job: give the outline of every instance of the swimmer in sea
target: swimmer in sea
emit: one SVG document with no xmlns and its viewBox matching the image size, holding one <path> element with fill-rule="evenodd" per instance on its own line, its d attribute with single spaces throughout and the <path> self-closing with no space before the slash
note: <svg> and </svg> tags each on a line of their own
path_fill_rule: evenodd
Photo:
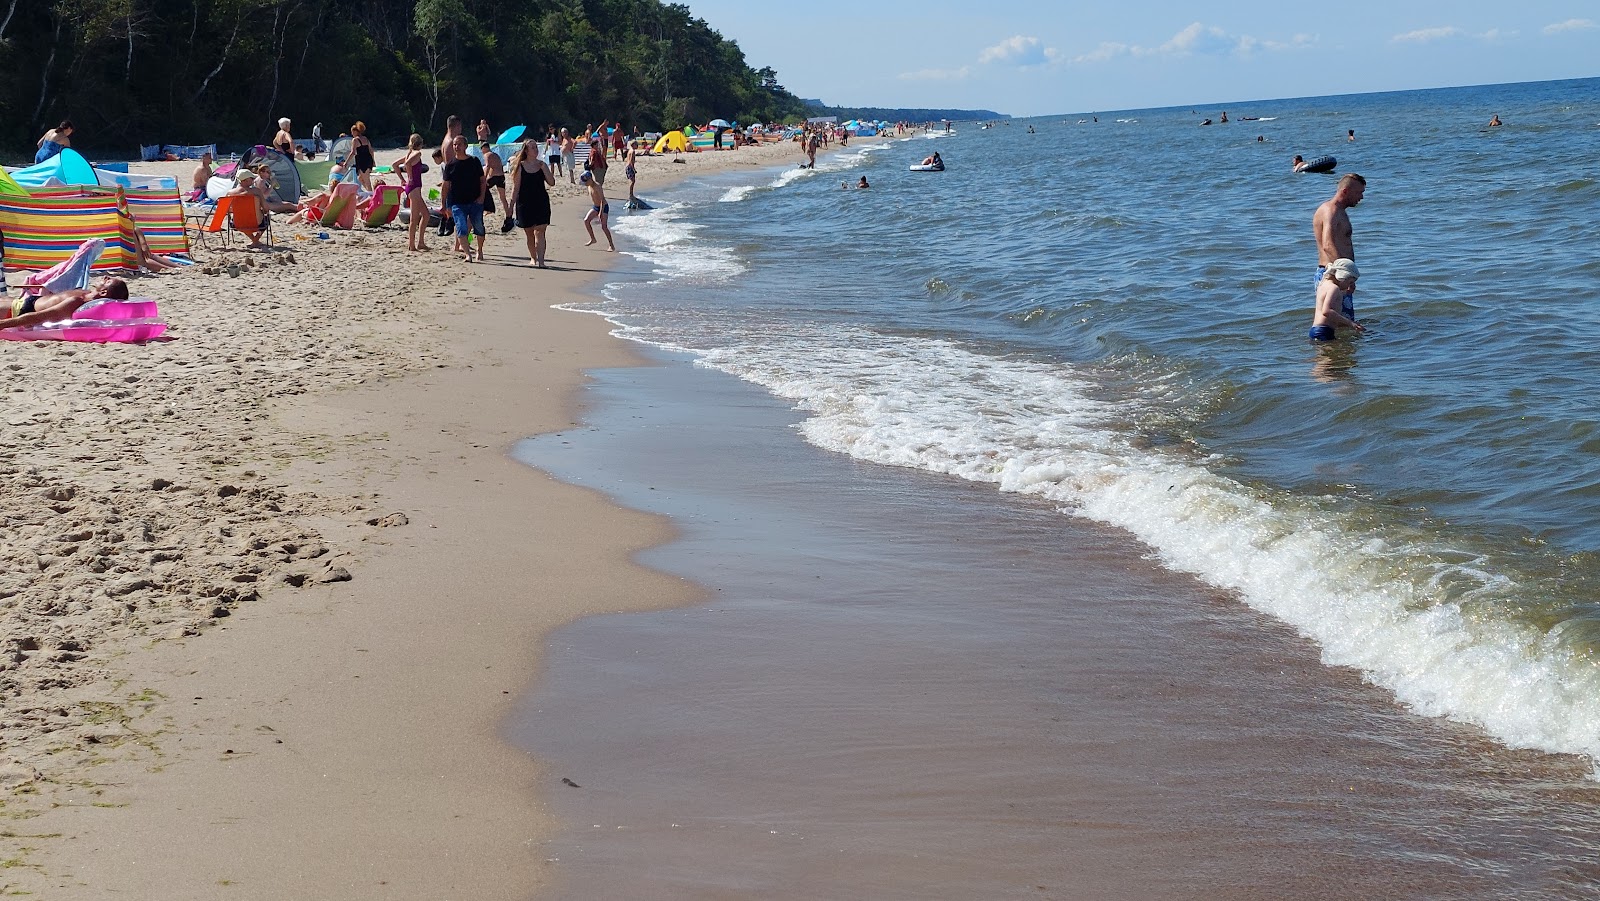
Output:
<svg viewBox="0 0 1600 901">
<path fill-rule="evenodd" d="M 1497 114 L 1493 114 L 1488 124 L 1491 127 L 1500 127 L 1502 123 Z"/>
<path fill-rule="evenodd" d="M 1292 164 L 1292 171 L 1299 172 L 1304 168 L 1305 163 L 1301 155 L 1297 154 L 1293 157 Z"/>
<path fill-rule="evenodd" d="M 1353 292 L 1360 273 L 1352 259 L 1340 258 L 1329 264 L 1322 279 L 1317 286 L 1313 323 L 1309 331 L 1309 337 L 1312 341 L 1325 342 L 1336 340 L 1336 328 L 1352 328 L 1359 332 L 1364 332 L 1366 328 L 1342 310 L 1344 298 Z"/>
<path fill-rule="evenodd" d="M 865 189 L 870 188 L 867 177 L 863 175 L 856 186 L 859 189 Z"/>
</svg>

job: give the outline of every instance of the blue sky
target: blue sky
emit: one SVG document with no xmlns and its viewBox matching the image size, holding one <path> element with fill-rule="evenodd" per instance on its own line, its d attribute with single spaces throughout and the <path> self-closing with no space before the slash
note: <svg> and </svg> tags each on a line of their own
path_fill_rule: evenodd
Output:
<svg viewBox="0 0 1600 901">
<path fill-rule="evenodd" d="M 1177 105 L 1211 105 L 1248 100 L 1598 76 L 1600 72 L 1600 0 L 1520 0 L 1514 3 L 1351 0 L 1329 3 L 1240 0 L 1228 3 L 1157 0 L 950 2 L 943 0 L 816 0 L 768 4 L 739 0 L 690 0 L 689 9 L 740 45 L 752 67 L 772 66 L 790 91 L 837 105 L 986 108 L 1021 116 Z"/>
</svg>

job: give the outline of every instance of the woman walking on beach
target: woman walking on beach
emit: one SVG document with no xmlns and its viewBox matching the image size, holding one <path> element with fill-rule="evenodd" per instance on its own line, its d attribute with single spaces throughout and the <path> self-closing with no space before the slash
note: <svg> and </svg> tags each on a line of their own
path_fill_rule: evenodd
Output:
<svg viewBox="0 0 1600 901">
<path fill-rule="evenodd" d="M 424 236 L 430 224 L 430 212 L 422 192 L 422 175 L 429 168 L 422 160 L 423 136 L 415 133 L 410 136 L 406 153 L 398 169 L 404 177 L 403 190 L 410 213 L 408 228 L 408 249 L 414 251 L 428 251 Z"/>
<path fill-rule="evenodd" d="M 524 230 L 530 256 L 530 265 L 539 268 L 547 268 L 545 261 L 547 246 L 546 230 L 551 220 L 551 206 L 547 188 L 555 184 L 555 175 L 551 166 L 539 159 L 536 141 L 526 140 L 510 162 L 513 175 L 511 209 L 515 215 L 515 223 Z"/>
<path fill-rule="evenodd" d="M 71 138 L 74 128 L 70 120 L 62 120 L 57 127 L 47 130 L 37 143 L 37 149 L 34 164 L 42 163 L 58 154 L 63 150 L 71 146 Z"/>
<path fill-rule="evenodd" d="M 351 150 L 352 162 L 359 182 L 364 190 L 370 193 L 373 189 L 371 173 L 376 164 L 372 142 L 366 137 L 366 127 L 363 121 L 358 121 L 351 126 Z"/>
</svg>

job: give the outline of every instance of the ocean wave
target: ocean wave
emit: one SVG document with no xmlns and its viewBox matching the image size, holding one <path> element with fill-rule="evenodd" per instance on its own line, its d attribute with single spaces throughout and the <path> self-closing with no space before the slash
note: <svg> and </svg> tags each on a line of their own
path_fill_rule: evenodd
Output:
<svg viewBox="0 0 1600 901">
<path fill-rule="evenodd" d="M 1326 501 L 1242 485 L 1210 471 L 1203 460 L 1187 460 L 1138 448 L 1109 423 L 1126 419 L 1130 411 L 1091 399 L 1090 385 L 1056 365 L 989 358 L 944 341 L 843 332 L 762 340 L 699 351 L 702 362 L 762 386 L 808 413 L 800 431 L 817 446 L 868 461 L 941 473 L 1051 500 L 1067 512 L 1120 527 L 1153 548 L 1167 566 L 1237 593 L 1248 605 L 1283 620 L 1320 644 L 1326 664 L 1354 667 L 1421 715 L 1442 716 L 1479 726 L 1507 745 L 1600 758 L 1600 673 L 1559 636 L 1513 619 L 1481 615 L 1494 599 L 1514 599 L 1530 590 L 1474 552 L 1437 535 L 1374 526 Z"/>
<path fill-rule="evenodd" d="M 637 249 L 624 248 L 623 252 L 650 265 L 656 273 L 658 281 L 672 279 L 695 283 L 724 282 L 741 274 L 748 268 L 733 249 L 702 238 L 705 227 L 685 219 L 691 205 L 673 203 L 650 210 L 642 215 L 631 215 L 613 220 L 611 227 L 615 233 L 634 239 L 641 247 Z"/>
</svg>

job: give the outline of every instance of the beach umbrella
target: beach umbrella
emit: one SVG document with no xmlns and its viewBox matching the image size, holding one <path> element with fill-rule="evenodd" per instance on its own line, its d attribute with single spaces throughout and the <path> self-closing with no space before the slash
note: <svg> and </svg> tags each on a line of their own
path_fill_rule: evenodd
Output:
<svg viewBox="0 0 1600 901">
<path fill-rule="evenodd" d="M 499 144 L 507 144 L 519 141 L 523 136 L 527 129 L 526 125 L 516 125 L 504 131 L 494 143 Z"/>
<path fill-rule="evenodd" d="M 709 126 L 714 127 L 720 127 L 725 128 L 732 127 L 730 123 L 724 119 L 718 118 L 710 121 Z"/>
</svg>

